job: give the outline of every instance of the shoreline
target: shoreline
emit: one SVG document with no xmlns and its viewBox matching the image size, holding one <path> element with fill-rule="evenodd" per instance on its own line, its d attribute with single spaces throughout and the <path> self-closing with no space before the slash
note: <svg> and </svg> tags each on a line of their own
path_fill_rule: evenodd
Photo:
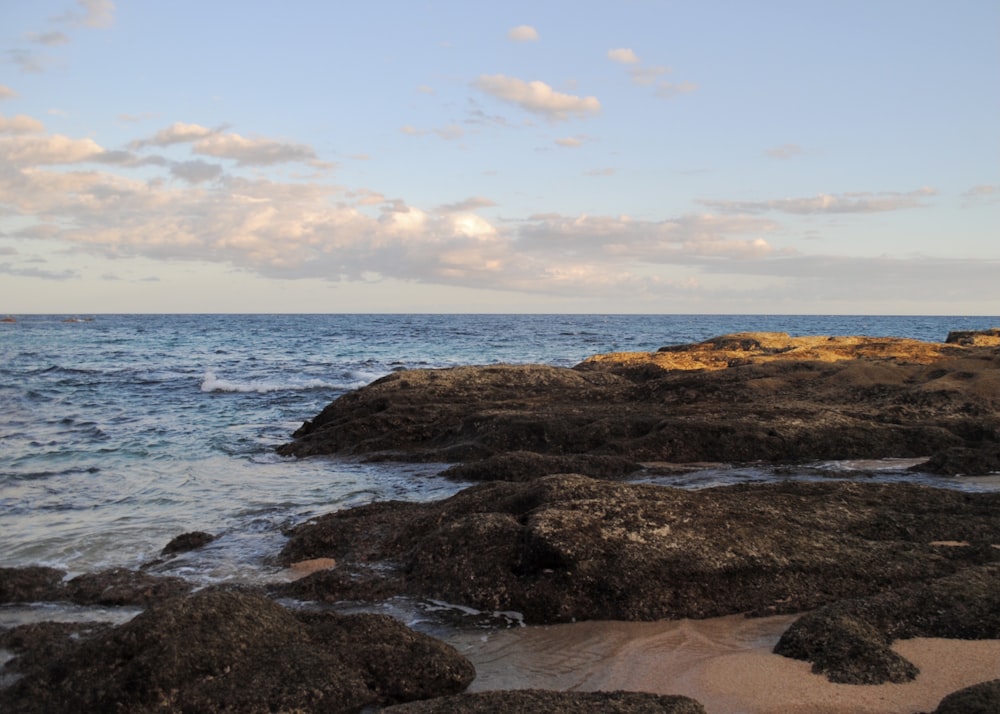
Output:
<svg viewBox="0 0 1000 714">
<path fill-rule="evenodd" d="M 908 714 L 933 711 L 943 697 L 961 688 L 1000 677 L 1000 640 L 965 640 L 934 638 L 918 638 L 896 641 L 892 648 L 922 670 L 914 681 L 903 684 L 858 685 L 830 683 L 823 675 L 811 674 L 811 664 L 771 653 L 780 635 L 800 615 L 748 618 L 739 615 L 699 620 L 644 622 L 593 621 L 569 624 L 524 627 L 488 633 L 466 632 L 443 638 L 476 665 L 477 675 L 467 692 L 527 689 L 552 689 L 568 691 L 637 691 L 688 696 L 701 702 L 709 714 Z"/>
</svg>

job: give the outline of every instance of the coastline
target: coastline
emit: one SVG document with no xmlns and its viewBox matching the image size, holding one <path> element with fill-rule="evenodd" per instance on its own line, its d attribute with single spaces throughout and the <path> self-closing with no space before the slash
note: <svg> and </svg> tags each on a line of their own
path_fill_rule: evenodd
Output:
<svg viewBox="0 0 1000 714">
<path fill-rule="evenodd" d="M 738 615 L 710 619 L 644 623 L 601 621 L 520 628 L 490 633 L 465 632 L 445 639 L 476 666 L 477 675 L 467 692 L 520 689 L 548 689 L 574 691 L 633 691 L 688 696 L 702 703 L 708 714 L 908 714 L 933 711 L 943 697 L 959 689 L 1000 677 L 1000 640 L 965 640 L 934 638 L 918 638 L 897 641 L 892 647 L 922 670 L 914 681 L 904 684 L 858 685 L 830 683 L 824 676 L 811 673 L 809 663 L 786 658 L 770 652 L 782 633 L 799 615 L 751 619 Z"/>
</svg>

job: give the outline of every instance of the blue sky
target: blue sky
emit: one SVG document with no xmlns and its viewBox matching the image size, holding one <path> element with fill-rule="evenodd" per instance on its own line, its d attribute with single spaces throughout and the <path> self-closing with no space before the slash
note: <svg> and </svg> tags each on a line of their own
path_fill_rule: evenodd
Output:
<svg viewBox="0 0 1000 714">
<path fill-rule="evenodd" d="M 0 5 L 0 312 L 545 312 L 998 314 L 1000 299 L 1000 4 L 991 0 L 790 2 L 416 2 L 11 0 Z"/>
</svg>

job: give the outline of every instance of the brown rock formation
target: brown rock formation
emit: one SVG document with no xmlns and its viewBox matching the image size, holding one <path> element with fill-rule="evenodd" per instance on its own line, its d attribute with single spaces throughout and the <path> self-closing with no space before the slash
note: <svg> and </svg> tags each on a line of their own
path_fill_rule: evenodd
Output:
<svg viewBox="0 0 1000 714">
<path fill-rule="evenodd" d="M 993 337 L 977 336 L 973 345 L 930 343 L 902 339 L 849 337 L 791 338 L 781 333 L 744 333 L 651 353 L 620 353 L 593 357 L 571 369 L 542 366 L 495 366 L 397 372 L 338 399 L 295 433 L 295 441 L 278 448 L 284 455 L 344 454 L 380 458 L 469 462 L 511 452 L 532 452 L 549 456 L 614 456 L 634 462 L 794 462 L 803 460 L 929 456 L 955 448 L 969 451 L 961 460 L 938 459 L 935 466 L 944 473 L 982 473 L 1000 465 L 1000 346 L 982 346 Z"/>
<path fill-rule="evenodd" d="M 106 711 L 151 712 L 155 711 L 242 712 L 298 711 L 355 712 L 367 705 L 394 703 L 461 692 L 474 677 L 473 666 L 450 647 L 413 631 L 387 616 L 292 613 L 263 596 L 220 591 L 209 591 L 159 603 L 121 627 L 102 630 L 88 639 L 66 646 L 49 659 L 31 659 L 22 678 L 0 693 L 0 709 L 6 712 L 44 712 L 48 714 Z"/>
<path fill-rule="evenodd" d="M 591 619 L 648 620 L 685 617 L 700 618 L 746 612 L 769 614 L 805 611 L 844 598 L 877 593 L 912 582 L 927 582 L 1000 556 L 990 544 L 1000 544 L 1000 494 L 967 494 L 902 484 L 814 483 L 795 482 L 736 486 L 690 491 L 651 485 L 618 483 L 560 474 L 525 483 L 498 482 L 474 486 L 446 500 L 432 503 L 382 502 L 329 514 L 295 528 L 280 558 L 287 563 L 314 557 L 334 557 L 338 566 L 288 585 L 283 594 L 323 600 L 375 599 L 402 593 L 434 598 L 491 611 L 516 610 L 535 623 Z M 931 544 L 940 541 L 968 541 L 969 547 L 947 548 Z"/>
</svg>

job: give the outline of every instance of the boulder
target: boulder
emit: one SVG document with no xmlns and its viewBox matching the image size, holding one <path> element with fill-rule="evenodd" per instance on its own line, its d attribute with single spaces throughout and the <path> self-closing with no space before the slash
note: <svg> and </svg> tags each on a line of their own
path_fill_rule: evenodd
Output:
<svg viewBox="0 0 1000 714">
<path fill-rule="evenodd" d="M 179 553 L 186 552 L 200 548 L 215 540 L 217 536 L 201 531 L 194 531 L 181 534 L 172 539 L 161 551 L 161 555 L 171 555 Z"/>
<path fill-rule="evenodd" d="M 356 712 L 365 706 L 393 704 L 419 698 L 460 693 L 474 677 L 474 667 L 449 646 L 412 631 L 389 617 L 377 615 L 340 615 L 329 613 L 293 613 L 261 595 L 212 590 L 155 604 L 127 624 L 98 633 L 27 669 L 25 676 L 0 693 L 0 709 L 6 712 L 33 712 L 152 711 L 245 712 L 296 711 L 307 712 Z"/>
</svg>

